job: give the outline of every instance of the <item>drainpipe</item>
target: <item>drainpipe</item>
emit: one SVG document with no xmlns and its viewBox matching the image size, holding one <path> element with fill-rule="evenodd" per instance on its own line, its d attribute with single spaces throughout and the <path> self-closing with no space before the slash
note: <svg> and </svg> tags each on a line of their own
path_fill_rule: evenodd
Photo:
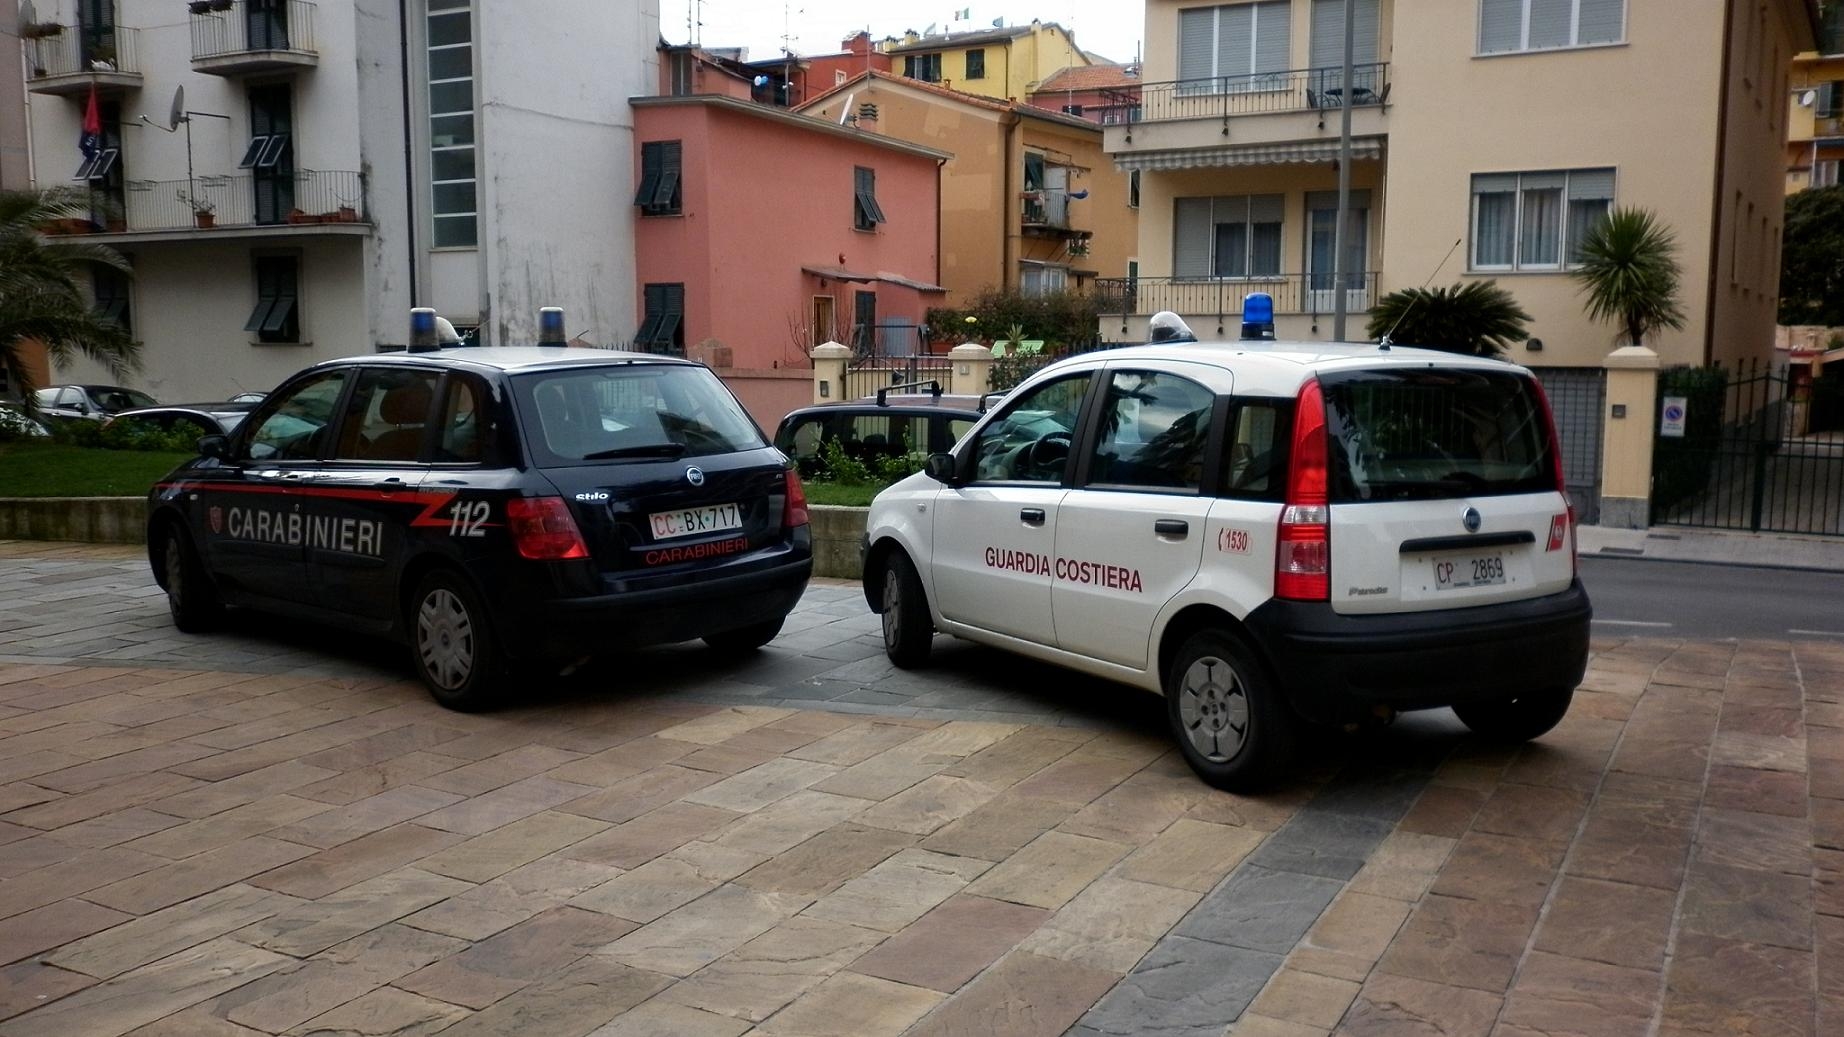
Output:
<svg viewBox="0 0 1844 1037">
<path fill-rule="evenodd" d="M 1722 213 L 1726 184 L 1724 174 L 1724 160 L 1729 117 L 1728 107 L 1730 95 L 1731 55 L 1733 35 L 1734 0 L 1723 3 L 1724 24 L 1718 98 L 1718 128 L 1715 144 L 1715 169 L 1707 285 L 1703 340 L 1703 365 L 1712 363 L 1714 340 L 1714 319 L 1719 288 L 1720 266 L 1719 259 L 1723 225 Z"/>
<path fill-rule="evenodd" d="M 1017 290 L 1021 285 L 1019 266 L 1021 243 L 1020 189 L 1015 183 L 1022 157 L 1022 116 L 1014 110 L 1007 113 L 1004 123 L 1004 174 L 1002 180 L 1004 192 L 1002 206 L 1004 239 L 1002 252 L 1005 268 L 1002 272 L 1001 284 L 1009 290 Z"/>
<path fill-rule="evenodd" d="M 403 137 L 405 164 L 406 208 L 406 247 L 410 301 L 412 308 L 419 306 L 419 287 L 416 256 L 417 246 L 416 191 L 413 132 L 412 127 L 411 82 L 407 0 L 399 0 L 401 83 L 403 110 Z"/>
</svg>

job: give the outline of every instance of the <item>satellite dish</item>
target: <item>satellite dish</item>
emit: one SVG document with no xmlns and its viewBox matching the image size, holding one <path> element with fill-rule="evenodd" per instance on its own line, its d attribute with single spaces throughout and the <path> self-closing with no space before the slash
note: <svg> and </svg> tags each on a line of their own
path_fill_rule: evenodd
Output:
<svg viewBox="0 0 1844 1037">
<path fill-rule="evenodd" d="M 19 11 L 19 24 L 22 30 L 36 23 L 37 19 L 35 8 L 31 0 L 21 0 Z"/>
<path fill-rule="evenodd" d="M 1815 90 L 1808 89 L 1798 95 L 1798 102 L 1801 107 L 1811 107 L 1815 102 L 1817 95 Z"/>
<path fill-rule="evenodd" d="M 183 84 L 176 87 L 170 110 L 168 124 L 169 130 L 176 130 L 180 124 L 186 121 Z"/>
</svg>

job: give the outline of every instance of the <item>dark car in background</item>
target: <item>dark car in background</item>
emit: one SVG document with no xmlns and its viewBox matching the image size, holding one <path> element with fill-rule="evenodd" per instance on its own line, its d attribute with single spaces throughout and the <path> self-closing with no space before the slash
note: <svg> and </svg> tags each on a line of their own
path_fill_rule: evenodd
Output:
<svg viewBox="0 0 1844 1037">
<path fill-rule="evenodd" d="M 130 409 L 158 406 L 158 401 L 143 391 L 118 386 L 69 384 L 48 387 L 35 392 L 35 398 L 39 419 L 49 424 L 77 420 L 100 421 L 111 415 Z"/>
<path fill-rule="evenodd" d="M 105 419 L 104 426 L 123 421 L 131 421 L 155 427 L 164 432 L 171 432 L 182 423 L 189 423 L 200 429 L 200 435 L 226 435 L 233 431 L 255 406 L 256 402 L 211 402 L 205 403 L 179 404 L 137 408 L 116 413 Z"/>
<path fill-rule="evenodd" d="M 824 467 L 824 453 L 828 444 L 836 443 L 846 456 L 861 462 L 873 462 L 882 458 L 946 452 L 983 416 L 984 410 L 994 397 L 922 393 L 901 395 L 891 394 L 859 400 L 800 408 L 783 417 L 775 436 L 775 446 L 792 459 L 803 477 L 812 478 Z"/>
</svg>

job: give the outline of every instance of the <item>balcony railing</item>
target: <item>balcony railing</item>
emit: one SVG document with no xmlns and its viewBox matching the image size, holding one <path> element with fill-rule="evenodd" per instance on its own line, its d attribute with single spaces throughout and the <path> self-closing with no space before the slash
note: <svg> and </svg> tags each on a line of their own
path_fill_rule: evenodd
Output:
<svg viewBox="0 0 1844 1037">
<path fill-rule="evenodd" d="M 316 52 L 314 29 L 315 4 L 306 0 L 218 0 L 201 10 L 195 6 L 190 21 L 193 60 L 229 57 L 254 52 L 289 51 L 311 54 Z"/>
<path fill-rule="evenodd" d="M 1293 273 L 1243 278 L 1175 278 L 1171 277 L 1101 278 L 1094 285 L 1103 312 L 1122 316 L 1145 315 L 1168 310 L 1181 315 L 1215 315 L 1219 317 L 1241 315 L 1245 296 L 1259 291 L 1270 295 L 1276 314 L 1295 315 L 1329 314 L 1336 308 L 1336 280 L 1331 273 Z M 1368 312 L 1376 299 L 1377 271 L 1344 274 L 1347 312 Z"/>
<path fill-rule="evenodd" d="M 58 27 L 55 36 L 36 31 L 24 40 L 24 51 L 30 77 L 34 84 L 81 81 L 85 90 L 92 79 L 104 81 L 139 80 L 141 72 L 138 59 L 138 30 L 116 26 L 72 26 Z"/>
<path fill-rule="evenodd" d="M 1814 119 L 1814 137 L 1831 137 L 1844 136 L 1844 113 L 1820 113 Z"/>
<path fill-rule="evenodd" d="M 1139 84 L 1131 92 L 1109 93 L 1110 101 L 1123 116 L 1113 122 L 1150 122 L 1231 117 L 1340 108 L 1346 102 L 1341 69 L 1335 67 Z M 1390 87 L 1387 62 L 1354 65 L 1350 94 L 1352 107 L 1380 106 L 1387 102 Z"/>
<path fill-rule="evenodd" d="M 368 222 L 364 203 L 365 187 L 362 174 L 355 171 L 298 170 L 273 176 L 233 175 L 198 176 L 191 181 L 130 180 L 126 185 L 123 228 L 128 231 L 228 228 L 314 224 L 351 224 Z"/>
</svg>

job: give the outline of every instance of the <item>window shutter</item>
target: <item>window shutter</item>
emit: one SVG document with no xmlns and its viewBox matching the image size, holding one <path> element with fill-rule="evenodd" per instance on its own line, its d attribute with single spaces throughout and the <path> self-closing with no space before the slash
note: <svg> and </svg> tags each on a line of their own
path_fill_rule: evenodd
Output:
<svg viewBox="0 0 1844 1037">
<path fill-rule="evenodd" d="M 1498 53 L 1522 49 L 1523 0 L 1480 0 L 1479 53 Z"/>
<path fill-rule="evenodd" d="M 1569 177 L 1568 197 L 1571 201 L 1584 200 L 1611 200 L 1614 196 L 1615 171 L 1611 169 L 1593 169 L 1570 172 Z"/>
<path fill-rule="evenodd" d="M 1207 80 L 1215 74 L 1213 60 L 1216 8 L 1193 8 L 1180 11 L 1179 80 Z"/>
<path fill-rule="evenodd" d="M 1291 65 L 1290 43 L 1291 0 L 1276 0 L 1254 5 L 1256 44 L 1253 59 L 1253 73 L 1287 72 Z"/>
<path fill-rule="evenodd" d="M 1373 64 L 1379 60 L 1379 48 L 1380 0 L 1357 0 L 1354 16 L 1355 31 L 1354 64 Z M 1359 78 L 1357 83 L 1362 84 L 1364 79 Z"/>
<path fill-rule="evenodd" d="M 1306 204 L 1308 211 L 1336 211 L 1338 196 L 1337 191 L 1316 191 L 1306 193 Z M 1370 191 L 1366 189 L 1352 189 L 1350 193 L 1350 209 L 1355 210 L 1367 210 L 1371 205 Z"/>
<path fill-rule="evenodd" d="M 1577 43 L 1588 44 L 1618 42 L 1624 38 L 1625 0 L 1579 0 Z"/>
<path fill-rule="evenodd" d="M 654 209 L 669 212 L 678 212 L 682 164 L 681 141 L 659 143 L 659 180 L 651 201 Z"/>
<path fill-rule="evenodd" d="M 1573 16 L 1574 0 L 1528 0 L 1529 11 L 1528 46 L 1533 49 L 1571 46 L 1571 20 Z"/>
<path fill-rule="evenodd" d="M 1176 198 L 1174 205 L 1174 274 L 1178 277 L 1206 277 L 1210 275 L 1210 257 L 1213 229 L 1211 221 L 1211 198 Z"/>
<path fill-rule="evenodd" d="M 1245 77 L 1253 71 L 1254 13 L 1256 5 L 1243 4 L 1218 8 L 1216 74 L 1225 77 Z"/>
<path fill-rule="evenodd" d="M 1283 221 L 1284 196 L 1276 194 L 1251 196 L 1248 200 L 1248 219 L 1250 223 L 1278 223 Z"/>
<path fill-rule="evenodd" d="M 643 143 L 642 148 L 642 166 L 641 181 L 633 204 L 644 207 L 650 204 L 659 181 L 661 160 L 660 147 L 655 143 Z"/>
</svg>

